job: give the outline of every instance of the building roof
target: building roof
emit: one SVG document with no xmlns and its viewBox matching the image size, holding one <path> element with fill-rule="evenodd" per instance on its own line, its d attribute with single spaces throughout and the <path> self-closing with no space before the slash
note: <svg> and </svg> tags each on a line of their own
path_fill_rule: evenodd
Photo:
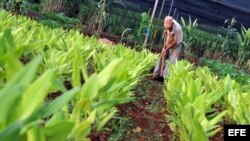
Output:
<svg viewBox="0 0 250 141">
<path fill-rule="evenodd" d="M 164 9 L 163 8 L 162 18 L 167 15 L 170 12 L 170 15 L 175 16 L 173 17 L 178 18 L 183 17 L 187 19 L 189 15 L 193 18 L 192 19 L 196 18 L 198 19 L 198 23 L 207 24 L 211 24 L 217 26 L 223 26 L 225 19 L 230 20 L 234 17 L 236 17 L 237 23 L 236 22 L 236 27 L 241 27 L 242 24 L 246 27 L 250 27 L 250 0 L 173 0 L 173 6 L 172 4 L 171 12 L 170 9 L 172 1 L 172 0 L 165 0 Z M 127 9 L 138 12 L 148 12 L 150 8 L 152 12 L 152 10 L 154 6 L 155 0 L 122 0 Z M 159 0 L 157 8 L 156 15 L 154 16 L 158 17 L 161 7 L 163 0 Z"/>
</svg>

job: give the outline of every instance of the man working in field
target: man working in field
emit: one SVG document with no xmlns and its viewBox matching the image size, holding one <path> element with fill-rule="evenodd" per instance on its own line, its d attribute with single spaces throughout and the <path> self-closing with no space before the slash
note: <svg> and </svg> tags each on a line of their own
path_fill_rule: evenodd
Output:
<svg viewBox="0 0 250 141">
<path fill-rule="evenodd" d="M 163 81 L 166 77 L 168 74 L 168 64 L 164 69 L 165 60 L 168 55 L 169 57 L 170 63 L 175 63 L 179 56 L 181 49 L 183 45 L 183 33 L 181 25 L 175 20 L 170 16 L 166 16 L 164 19 L 164 46 L 160 55 L 160 58 L 156 65 L 154 69 L 153 77 L 156 81 L 157 80 Z"/>
</svg>

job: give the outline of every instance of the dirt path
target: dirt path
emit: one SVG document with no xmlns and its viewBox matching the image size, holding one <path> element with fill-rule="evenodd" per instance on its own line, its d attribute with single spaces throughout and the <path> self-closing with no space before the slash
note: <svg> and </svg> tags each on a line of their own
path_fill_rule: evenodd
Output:
<svg viewBox="0 0 250 141">
<path fill-rule="evenodd" d="M 117 116 L 108 123 L 107 128 L 103 132 L 99 133 L 92 132 L 91 136 L 90 134 L 91 141 L 179 141 L 178 137 L 172 132 L 168 124 L 167 114 L 168 116 L 166 101 L 164 95 L 164 83 L 152 80 L 146 78 L 139 83 L 133 90 L 135 99 L 132 102 L 119 106 Z M 223 130 L 222 130 L 214 136 L 208 140 L 215 141 L 219 141 L 223 140 Z M 196 65 L 199 65 L 199 59 L 190 57 L 188 60 Z"/>
<path fill-rule="evenodd" d="M 178 141 L 178 139 L 172 131 L 168 125 L 168 121 L 166 115 L 168 114 L 167 111 L 166 103 L 163 92 L 164 86 L 162 82 L 155 81 L 147 79 L 143 79 L 134 89 L 135 98 L 132 102 L 119 106 L 117 116 L 108 123 L 107 127 L 104 132 L 91 134 L 91 141 Z M 210 139 L 212 141 L 219 141 L 223 140 L 223 130 L 222 130 Z M 223 123 L 221 125 L 223 128 Z"/>
<path fill-rule="evenodd" d="M 156 81 L 148 80 L 143 80 L 140 85 L 139 84 L 135 90 L 136 97 L 135 101 L 121 107 L 120 106 L 121 113 L 125 114 L 131 118 L 131 122 L 133 122 L 133 131 L 128 135 L 130 139 L 140 141 L 169 141 L 171 137 L 170 138 L 170 133 L 171 131 L 168 125 L 166 118 L 166 102 L 163 94 L 163 90 L 164 84 Z M 132 108 L 127 108 L 127 107 L 131 107 Z"/>
<path fill-rule="evenodd" d="M 167 114 L 166 107 L 166 102 L 163 93 L 164 84 L 156 81 L 145 79 L 138 84 L 134 90 L 135 97 L 134 101 L 124 105 L 118 107 L 119 111 L 116 118 L 109 123 L 110 134 L 108 135 L 109 141 L 168 141 L 173 140 L 172 133 L 168 125 L 166 115 Z M 105 139 L 100 139 L 100 138 L 96 140 L 107 140 Z"/>
</svg>

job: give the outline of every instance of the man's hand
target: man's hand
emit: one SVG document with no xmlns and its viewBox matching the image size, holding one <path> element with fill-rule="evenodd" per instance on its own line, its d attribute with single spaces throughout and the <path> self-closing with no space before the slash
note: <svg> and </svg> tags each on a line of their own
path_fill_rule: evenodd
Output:
<svg viewBox="0 0 250 141">
<path fill-rule="evenodd" d="M 163 51 L 166 52 L 167 52 L 167 48 L 163 48 Z"/>
<path fill-rule="evenodd" d="M 176 42 L 172 42 L 174 43 L 167 45 L 168 48 L 172 48 L 172 49 L 176 47 L 177 43 Z"/>
<path fill-rule="evenodd" d="M 165 55 L 167 54 L 167 49 L 168 51 L 167 46 L 165 49 L 165 46 L 162 50 L 162 55 L 166 56 Z"/>
</svg>

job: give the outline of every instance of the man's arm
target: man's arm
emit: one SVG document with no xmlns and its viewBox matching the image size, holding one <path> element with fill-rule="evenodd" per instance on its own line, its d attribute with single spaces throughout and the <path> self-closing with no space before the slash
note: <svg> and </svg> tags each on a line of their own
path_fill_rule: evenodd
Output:
<svg viewBox="0 0 250 141">
<path fill-rule="evenodd" d="M 167 48 L 175 48 L 177 44 L 177 42 L 175 41 L 172 43 L 167 45 Z"/>
<path fill-rule="evenodd" d="M 169 44 L 165 45 L 163 49 L 162 48 L 162 53 L 160 54 L 165 54 L 163 55 L 167 54 L 167 50 L 171 48 L 175 48 L 177 44 L 176 42 L 171 43 L 173 44 Z"/>
</svg>

